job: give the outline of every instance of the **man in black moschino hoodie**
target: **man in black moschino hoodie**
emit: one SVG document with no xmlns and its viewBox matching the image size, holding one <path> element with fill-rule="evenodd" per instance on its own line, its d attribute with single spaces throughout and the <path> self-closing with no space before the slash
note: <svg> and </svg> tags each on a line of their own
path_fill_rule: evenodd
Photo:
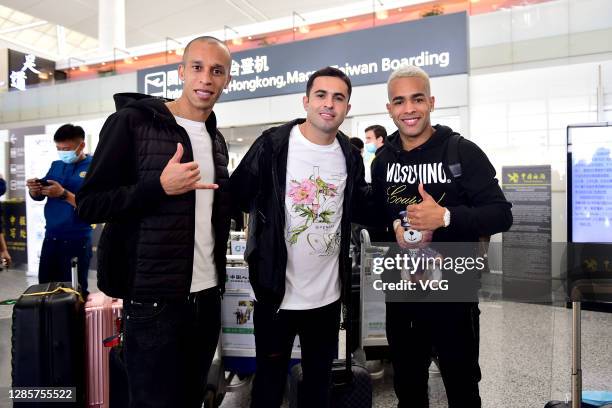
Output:
<svg viewBox="0 0 612 408">
<path fill-rule="evenodd" d="M 447 148 L 454 132 L 449 128 L 441 125 L 431 126 L 430 116 L 435 100 L 430 94 L 429 78 L 422 69 L 412 66 L 402 66 L 391 75 L 388 82 L 389 101 L 387 108 L 398 129 L 378 152 L 372 164 L 372 185 L 380 226 L 385 228 L 401 247 L 409 246 L 399 211 L 406 211 L 405 217 L 412 229 L 421 232 L 423 239 L 435 242 L 478 242 L 480 237 L 508 230 L 512 224 L 511 205 L 505 198 L 495 177 L 495 170 L 482 150 L 472 142 L 461 138 L 457 144 L 462 174 L 460 178 L 455 178 L 448 167 Z M 394 371 L 394 384 L 400 407 L 428 407 L 428 368 L 431 356 L 430 350 L 436 350 L 450 408 L 477 408 L 481 406 L 478 386 L 481 376 L 478 360 L 479 340 L 479 311 L 477 303 L 422 303 L 406 301 L 402 302 L 386 302 L 386 329 Z"/>
</svg>

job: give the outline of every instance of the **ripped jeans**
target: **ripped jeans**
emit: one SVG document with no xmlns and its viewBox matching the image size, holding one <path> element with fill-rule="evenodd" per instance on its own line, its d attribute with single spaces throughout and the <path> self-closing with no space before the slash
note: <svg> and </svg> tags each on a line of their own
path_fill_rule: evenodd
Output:
<svg viewBox="0 0 612 408">
<path fill-rule="evenodd" d="M 256 302 L 254 309 L 254 322 L 256 349 L 256 375 L 253 383 L 251 408 L 277 408 L 281 406 L 287 377 L 292 348 L 296 334 L 300 337 L 302 359 L 303 381 L 300 391 L 299 407 L 328 408 L 332 363 L 337 351 L 340 316 L 340 300 L 316 309 L 304 310 L 276 310 L 272 306 Z"/>
</svg>

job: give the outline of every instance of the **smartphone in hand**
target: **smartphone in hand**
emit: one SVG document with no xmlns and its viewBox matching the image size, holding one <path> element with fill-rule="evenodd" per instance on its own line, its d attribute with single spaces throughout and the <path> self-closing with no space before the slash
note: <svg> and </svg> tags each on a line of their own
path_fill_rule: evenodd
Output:
<svg viewBox="0 0 612 408">
<path fill-rule="evenodd" d="M 50 184 L 47 180 L 41 179 L 36 179 L 36 181 L 40 184 L 45 187 L 49 186 Z"/>
</svg>

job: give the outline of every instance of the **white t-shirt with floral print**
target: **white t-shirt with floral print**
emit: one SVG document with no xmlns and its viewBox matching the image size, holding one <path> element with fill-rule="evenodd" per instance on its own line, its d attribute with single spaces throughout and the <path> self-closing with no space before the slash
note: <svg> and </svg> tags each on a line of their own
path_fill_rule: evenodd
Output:
<svg viewBox="0 0 612 408">
<path fill-rule="evenodd" d="M 339 261 L 341 224 L 345 184 L 347 179 L 346 162 L 340 146 L 336 139 L 331 145 L 318 145 L 311 142 L 304 137 L 297 125 L 291 131 L 288 150 L 285 202 L 285 238 L 287 249 L 286 290 L 281 309 L 302 310 L 322 307 L 340 299 Z"/>
</svg>

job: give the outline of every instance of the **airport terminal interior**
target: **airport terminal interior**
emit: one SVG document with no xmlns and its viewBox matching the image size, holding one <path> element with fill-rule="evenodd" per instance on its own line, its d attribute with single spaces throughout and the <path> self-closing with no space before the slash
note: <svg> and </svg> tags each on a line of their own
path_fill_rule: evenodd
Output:
<svg viewBox="0 0 612 408">
<path fill-rule="evenodd" d="M 483 274 L 479 296 L 480 322 L 479 364 L 483 375 L 479 384 L 483 407 L 543 408 L 549 400 L 569 401 L 572 390 L 572 348 L 576 326 L 572 311 L 571 271 L 579 270 L 591 279 L 594 294 L 610 291 L 607 296 L 592 296 L 581 308 L 582 391 L 602 391 L 599 406 L 612 402 L 612 282 L 612 187 L 612 0 L 285 0 L 238 0 L 166 2 L 159 0 L 0 0 L 0 176 L 6 183 L 6 192 L 1 195 L 3 235 L 12 262 L 0 271 L 0 408 L 11 407 L 13 312 L 16 302 L 29 286 L 37 284 L 42 245 L 49 220 L 44 201 L 33 201 L 25 181 L 43 177 L 59 156 L 53 136 L 67 122 L 84 129 L 85 154 L 94 155 L 106 120 L 115 110 L 114 94 L 130 92 L 172 99 L 180 97 L 184 85 L 178 71 L 188 42 L 198 36 L 214 36 L 231 50 L 231 78 L 214 108 L 218 127 L 227 142 L 229 174 L 234 171 L 257 138 L 267 129 L 306 115 L 302 101 L 310 73 L 329 65 L 342 70 L 352 81 L 351 109 L 339 129 L 347 136 L 365 140 L 367 127 L 381 124 L 389 135 L 398 129 L 387 111 L 387 80 L 392 72 L 404 64 L 416 65 L 428 73 L 435 102 L 430 122 L 447 126 L 482 148 L 494 168 L 499 185 L 512 207 L 514 222 L 510 230 L 490 237 L 487 272 Z M 209 381 L 216 392 L 204 407 L 249 407 L 253 380 L 255 351 L 252 315 L 253 296 L 244 259 L 245 231 L 232 231 L 227 245 L 228 278 L 222 303 L 220 340 L 213 363 L 223 374 Z M 386 336 L 384 298 L 372 293 L 372 261 L 363 249 L 353 253 L 355 298 L 358 317 L 356 336 L 372 385 L 373 408 L 397 407 Z M 445 386 L 435 360 L 429 368 L 429 407 L 448 407 Z M 88 278 L 90 294 L 97 293 L 97 245 L 105 225 L 93 224 L 93 251 Z M 362 150 L 366 181 L 371 183 L 370 167 L 376 152 Z M 341 329 L 338 356 L 345 357 L 346 331 Z M 90 401 L 88 407 L 109 407 L 107 385 L 98 406 Z M 285 394 L 283 407 L 290 407 L 290 397 Z M 291 357 L 300 359 L 297 344 Z"/>
</svg>

